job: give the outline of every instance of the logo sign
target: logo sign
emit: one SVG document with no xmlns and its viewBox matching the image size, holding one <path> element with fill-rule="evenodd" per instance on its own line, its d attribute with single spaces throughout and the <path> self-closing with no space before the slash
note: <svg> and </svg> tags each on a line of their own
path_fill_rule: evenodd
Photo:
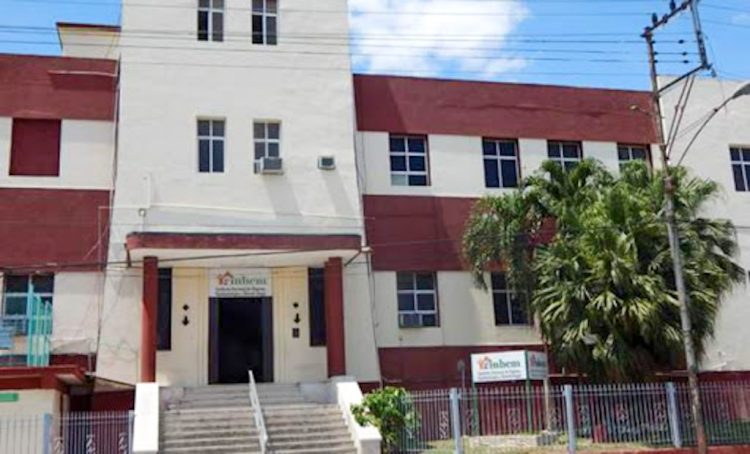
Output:
<svg viewBox="0 0 750 454">
<path fill-rule="evenodd" d="M 541 380 L 547 378 L 547 358 L 545 353 L 521 351 L 512 351 L 508 352 L 471 354 L 472 370 L 472 378 L 474 383 L 483 383 L 524 380 L 528 379 L 535 380 Z"/>
<path fill-rule="evenodd" d="M 272 284 L 271 271 L 267 269 L 212 269 L 209 273 L 209 296 L 213 298 L 255 298 L 272 296 Z"/>
</svg>

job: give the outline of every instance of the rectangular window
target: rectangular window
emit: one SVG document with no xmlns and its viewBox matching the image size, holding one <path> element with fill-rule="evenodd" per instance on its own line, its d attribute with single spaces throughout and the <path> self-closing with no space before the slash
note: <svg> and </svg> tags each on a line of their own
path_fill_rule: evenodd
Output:
<svg viewBox="0 0 750 454">
<path fill-rule="evenodd" d="M 642 145 L 632 145 L 618 144 L 618 158 L 620 171 L 626 163 L 636 160 L 644 160 L 647 164 L 651 161 L 647 147 Z"/>
<path fill-rule="evenodd" d="M 391 184 L 395 186 L 429 186 L 429 181 L 427 140 L 426 136 L 399 135 L 391 135 L 389 139 L 390 151 Z"/>
<path fill-rule="evenodd" d="M 172 269 L 159 269 L 157 319 L 157 349 L 160 351 L 167 351 L 171 350 L 171 334 L 172 312 Z"/>
<path fill-rule="evenodd" d="M 495 322 L 495 326 L 508 325 L 529 325 L 529 320 L 523 299 L 518 297 L 508 286 L 505 273 L 492 273 L 491 277 Z"/>
<path fill-rule="evenodd" d="M 517 187 L 520 173 L 519 166 L 517 141 L 511 140 L 506 140 L 484 139 L 483 144 L 484 169 L 485 175 L 485 183 L 487 188 L 512 188 Z"/>
<path fill-rule="evenodd" d="M 433 327 L 438 326 L 437 294 L 436 277 L 435 273 L 403 272 L 397 272 L 397 291 L 399 322 L 401 328 L 422 327 Z"/>
<path fill-rule="evenodd" d="M 46 177 L 59 176 L 60 166 L 61 120 L 33 119 L 22 119 L 14 118 L 12 125 L 11 154 L 9 175 L 14 176 L 41 176 Z"/>
<path fill-rule="evenodd" d="M 746 192 L 750 191 L 750 147 L 735 146 L 730 148 L 730 156 L 736 191 L 741 192 Z"/>
<path fill-rule="evenodd" d="M 2 315 L 6 326 L 11 326 L 15 328 L 15 335 L 25 335 L 27 328 L 27 303 L 29 295 L 32 291 L 41 298 L 43 302 L 52 303 L 54 291 L 54 275 L 5 275 L 4 280 L 4 290 L 2 303 Z"/>
<path fill-rule="evenodd" d="M 325 292 L 324 269 L 320 268 L 309 268 L 308 273 L 309 305 L 310 341 L 310 346 L 326 346 L 326 341 L 325 299 Z"/>
<path fill-rule="evenodd" d="M 580 142 L 558 141 L 548 141 L 548 158 L 554 162 L 559 164 L 567 171 L 573 169 L 582 159 L 582 146 Z"/>
<path fill-rule="evenodd" d="M 214 41 L 219 42 L 224 40 L 224 0 L 198 0 L 198 40 L 203 41 Z"/>
<path fill-rule="evenodd" d="M 198 125 L 198 136 L 199 172 L 204 173 L 220 173 L 224 172 L 225 131 L 225 120 L 203 120 L 199 119 L 197 123 Z"/>
<path fill-rule="evenodd" d="M 280 122 L 256 121 L 254 124 L 254 152 L 256 161 L 262 158 L 280 158 Z"/>
<path fill-rule="evenodd" d="M 278 13 L 278 9 L 277 0 L 252 0 L 252 40 L 253 44 L 277 45 Z"/>
</svg>

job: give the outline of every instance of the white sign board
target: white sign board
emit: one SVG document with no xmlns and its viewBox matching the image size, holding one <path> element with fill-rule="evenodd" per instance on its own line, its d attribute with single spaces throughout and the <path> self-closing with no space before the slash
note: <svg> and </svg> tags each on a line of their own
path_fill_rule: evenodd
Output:
<svg viewBox="0 0 750 454">
<path fill-rule="evenodd" d="M 541 380 L 547 378 L 547 359 L 546 354 L 538 352 L 516 351 L 507 352 L 471 354 L 472 370 L 472 378 L 474 383 L 483 383 L 526 380 Z"/>
<path fill-rule="evenodd" d="M 214 298 L 253 298 L 268 297 L 272 296 L 272 282 L 271 271 L 267 269 L 211 269 L 209 272 L 209 297 Z"/>
</svg>

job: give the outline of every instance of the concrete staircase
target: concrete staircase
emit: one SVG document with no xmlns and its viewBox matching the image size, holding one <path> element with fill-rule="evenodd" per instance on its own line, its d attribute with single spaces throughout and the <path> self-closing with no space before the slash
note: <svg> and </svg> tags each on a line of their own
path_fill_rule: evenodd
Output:
<svg viewBox="0 0 750 454">
<path fill-rule="evenodd" d="M 181 396 L 168 400 L 160 418 L 160 454 L 197 453 L 224 454 L 235 453 L 261 453 L 248 392 L 248 385 L 220 385 L 185 389 Z"/>
<path fill-rule="evenodd" d="M 299 385 L 283 384 L 259 384 L 257 388 L 269 438 L 269 452 L 275 454 L 356 454 L 356 449 L 340 408 L 336 405 L 317 403 L 308 400 L 301 391 Z"/>
<path fill-rule="evenodd" d="M 242 453 L 261 453 L 259 439 L 249 398 L 248 385 L 214 385 L 169 391 L 160 417 L 160 454 L 198 453 L 217 454 Z M 258 384 L 257 389 L 269 437 L 268 454 L 357 454 L 356 449 L 341 411 L 338 405 L 314 402 L 304 395 L 298 384 Z"/>
</svg>

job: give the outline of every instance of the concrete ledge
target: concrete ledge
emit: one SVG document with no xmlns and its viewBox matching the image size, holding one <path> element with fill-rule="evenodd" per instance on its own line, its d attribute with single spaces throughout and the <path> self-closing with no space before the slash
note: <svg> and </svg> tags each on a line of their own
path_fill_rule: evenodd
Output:
<svg viewBox="0 0 750 454">
<path fill-rule="evenodd" d="M 338 404 L 345 416 L 347 425 L 354 440 L 358 454 L 381 454 L 382 436 L 376 428 L 371 426 L 364 427 L 359 425 L 356 421 L 351 411 L 351 406 L 355 404 L 361 404 L 363 400 L 363 395 L 357 381 L 352 377 L 333 377 L 330 381 L 330 396 L 332 401 Z"/>
<path fill-rule="evenodd" d="M 133 454 L 154 454 L 158 453 L 159 445 L 159 417 L 160 409 L 159 386 L 157 383 L 138 383 L 136 386 L 135 403 L 135 416 L 133 428 Z"/>
</svg>

